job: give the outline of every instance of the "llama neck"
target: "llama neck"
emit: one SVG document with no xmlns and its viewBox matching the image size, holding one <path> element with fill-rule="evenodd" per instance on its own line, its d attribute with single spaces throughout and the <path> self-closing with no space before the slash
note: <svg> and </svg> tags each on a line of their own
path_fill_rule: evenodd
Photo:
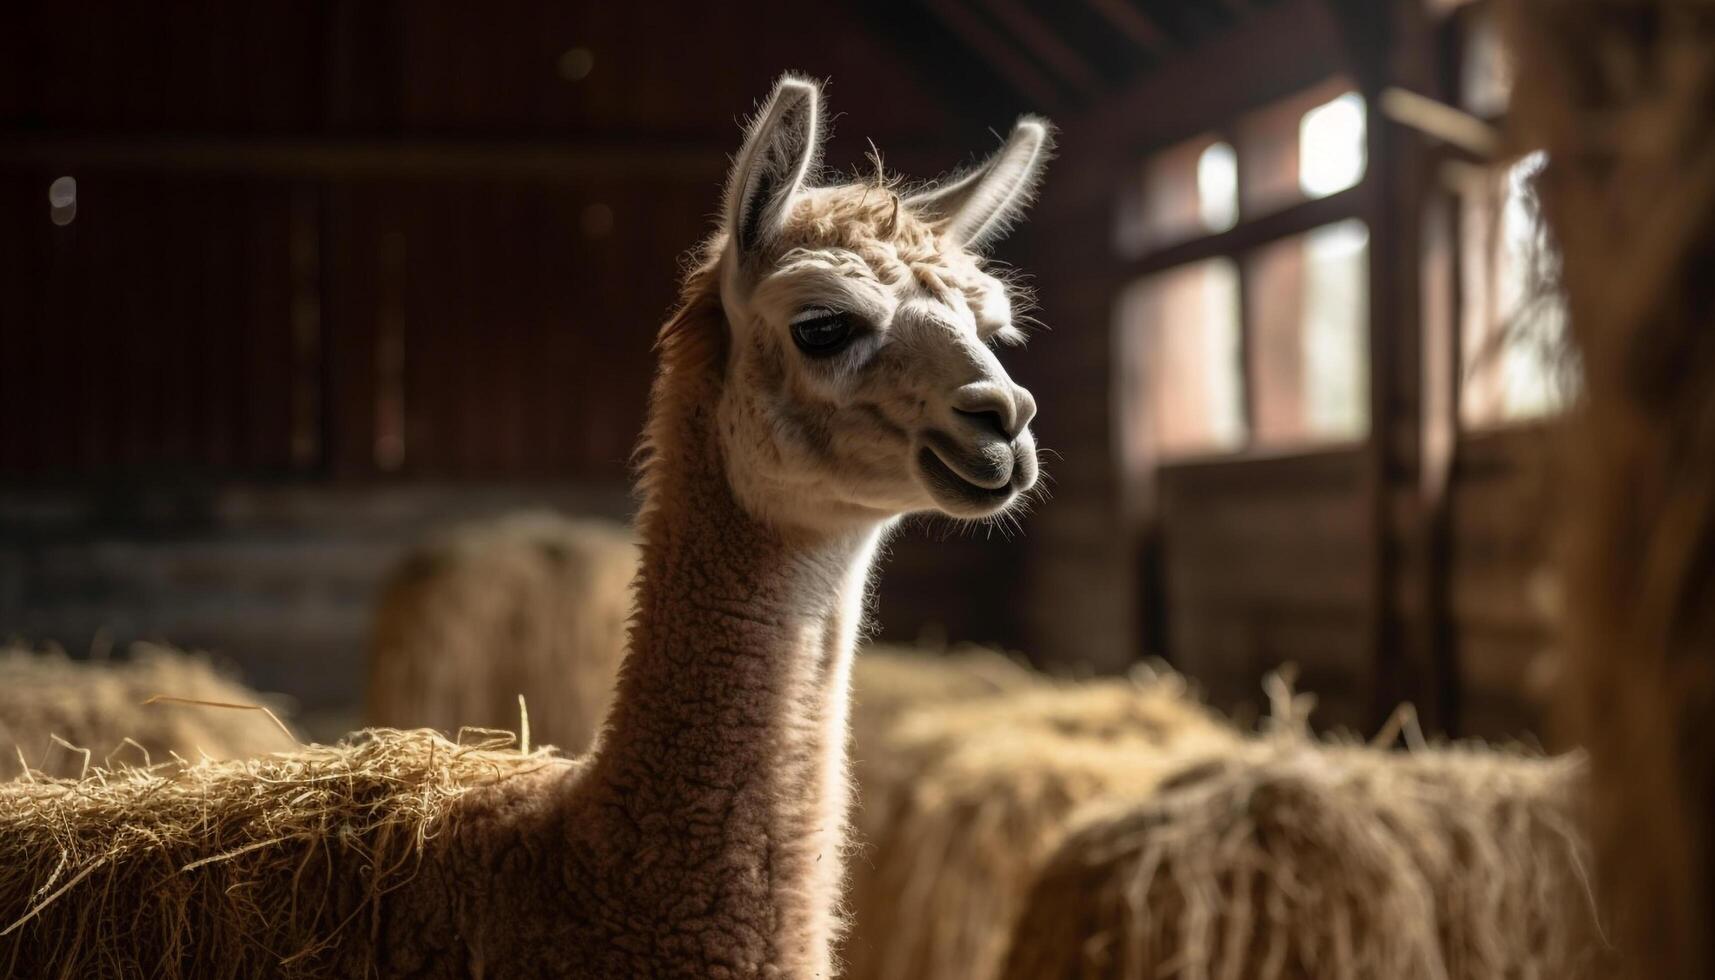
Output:
<svg viewBox="0 0 1715 980">
<path fill-rule="evenodd" d="M 616 823 L 605 845 L 625 857 L 628 897 L 663 904 L 640 914 L 695 908 L 700 928 L 753 938 L 719 956 L 739 976 L 769 965 L 785 976 L 831 976 L 847 804 L 846 754 L 849 669 L 870 565 L 880 536 L 879 525 L 840 536 L 806 538 L 781 534 L 750 516 L 732 496 L 711 440 L 689 423 L 674 441 L 681 451 L 656 463 L 641 524 L 644 558 L 638 581 L 638 613 L 613 712 L 590 774 Z"/>
</svg>

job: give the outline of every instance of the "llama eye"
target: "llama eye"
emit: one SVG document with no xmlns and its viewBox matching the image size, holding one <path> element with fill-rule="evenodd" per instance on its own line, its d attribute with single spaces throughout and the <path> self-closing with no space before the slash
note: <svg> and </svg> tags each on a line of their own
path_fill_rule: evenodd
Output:
<svg viewBox="0 0 1715 980">
<path fill-rule="evenodd" d="M 793 339 L 796 345 L 804 354 L 814 357 L 825 357 L 836 353 L 845 347 L 853 336 L 853 318 L 847 312 L 820 308 L 810 308 L 802 311 L 794 317 L 790 325 Z"/>
</svg>

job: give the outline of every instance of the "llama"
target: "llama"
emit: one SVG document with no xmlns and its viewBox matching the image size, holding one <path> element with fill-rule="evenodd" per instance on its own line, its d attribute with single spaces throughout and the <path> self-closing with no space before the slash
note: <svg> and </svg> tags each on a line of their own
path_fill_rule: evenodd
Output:
<svg viewBox="0 0 1715 980">
<path fill-rule="evenodd" d="M 658 368 L 642 445 L 641 559 L 631 640 L 611 712 L 591 754 L 577 763 L 537 764 L 463 794 L 427 840 L 412 878 L 343 919 L 332 970 L 385 976 L 832 977 L 847 806 L 847 685 L 871 565 L 884 536 L 908 513 L 930 511 L 972 521 L 1002 515 L 1036 483 L 1032 396 L 1010 380 L 989 345 L 1020 341 L 1006 284 L 984 270 L 979 253 L 1016 219 L 1032 195 L 1050 144 L 1045 122 L 1022 119 L 993 158 L 969 173 L 905 196 L 881 183 L 815 186 L 822 120 L 818 85 L 789 75 L 777 84 L 732 166 L 721 226 L 686 279 L 680 308 L 660 334 Z M 79 895 L 31 912 L 64 868 L 0 893 L 0 914 L 16 945 L 0 947 L 0 965 L 58 973 L 87 934 L 72 929 Z M 75 784 L 45 790 L 0 788 L 0 858 L 26 865 L 6 810 L 79 807 Z M 95 895 L 126 856 L 102 855 L 51 895 L 82 887 Z M 127 894 L 126 922 L 148 917 L 151 895 Z M 33 952 L 29 937 L 72 935 L 52 954 Z M 297 871 L 316 875 L 343 865 L 318 853 Z M 312 903 L 297 894 L 267 915 L 295 916 Z M 328 834 L 324 847 L 343 855 L 355 831 Z M 259 960 L 258 973 L 292 975 L 285 963 Z M 176 867 L 145 848 L 133 860 Z M 233 848 L 210 860 L 248 860 Z M 220 975 L 246 975 L 225 962 Z"/>
</svg>

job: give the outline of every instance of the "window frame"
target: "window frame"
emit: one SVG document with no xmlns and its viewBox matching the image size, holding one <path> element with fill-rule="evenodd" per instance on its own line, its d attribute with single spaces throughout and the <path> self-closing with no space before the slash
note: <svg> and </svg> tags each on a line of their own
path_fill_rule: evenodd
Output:
<svg viewBox="0 0 1715 980">
<path fill-rule="evenodd" d="M 1151 453 L 1132 477 L 1152 484 L 1151 472 L 1185 466 L 1195 467 L 1360 450 L 1369 442 L 1375 424 L 1373 356 L 1365 352 L 1369 388 L 1365 430 L 1355 436 L 1258 445 L 1253 438 L 1257 425 L 1254 386 L 1252 292 L 1246 262 L 1254 253 L 1286 240 L 1355 219 L 1371 227 L 1374 162 L 1368 159 L 1359 180 L 1351 186 L 1319 198 L 1302 199 L 1259 212 L 1245 206 L 1245 143 L 1241 134 L 1241 120 L 1253 114 L 1301 102 L 1312 108 L 1343 93 L 1362 90 L 1345 72 L 1333 72 L 1317 81 L 1239 113 L 1194 139 L 1228 143 L 1238 156 L 1237 220 L 1226 230 L 1205 232 L 1127 254 L 1121 235 L 1115 244 L 1122 285 L 1111 304 L 1117 317 L 1123 295 L 1141 281 L 1213 259 L 1225 259 L 1238 266 L 1238 356 L 1240 416 L 1246 439 L 1236 448 Z M 1366 315 L 1365 339 L 1373 345 L 1377 321 L 1373 301 Z M 1138 424 L 1129 406 L 1117 423 L 1123 432 Z M 1146 150 L 1143 159 L 1174 149 L 1172 144 Z M 1126 208 L 1129 196 L 1122 190 L 1115 198 L 1117 208 Z M 1366 99 L 1365 111 L 1369 126 L 1373 126 L 1375 110 Z"/>
</svg>

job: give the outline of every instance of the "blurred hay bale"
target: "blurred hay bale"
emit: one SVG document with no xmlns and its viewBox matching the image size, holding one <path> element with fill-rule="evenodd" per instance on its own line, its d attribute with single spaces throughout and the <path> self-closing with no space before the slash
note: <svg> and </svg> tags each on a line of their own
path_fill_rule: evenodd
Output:
<svg viewBox="0 0 1715 980">
<path fill-rule="evenodd" d="M 970 699 L 927 701 L 906 708 L 857 743 L 856 768 L 860 799 L 855 826 L 863 849 L 854 857 L 850 895 L 853 929 L 844 951 L 847 977 L 856 980 L 975 980 L 997 976 L 1012 925 L 1039 863 L 1058 842 L 1066 819 L 1078 805 L 1107 796 L 1145 792 L 1176 752 L 1218 751 L 1238 740 L 1233 732 L 1189 697 L 1181 678 L 1165 675 L 1061 684 L 1041 677 Z"/>
<path fill-rule="evenodd" d="M 979 645 L 961 644 L 945 649 L 873 643 L 861 645 L 854 659 L 852 677 L 852 724 L 859 753 L 904 713 L 919 706 L 963 701 L 1036 686 L 1043 681 L 1042 675 L 1002 653 Z"/>
<path fill-rule="evenodd" d="M 269 701 L 217 669 L 208 656 L 138 643 L 127 660 L 75 661 L 56 651 L 38 652 L 17 648 L 0 650 L 0 780 L 16 777 L 27 767 L 47 776 L 76 777 L 89 767 L 117 758 L 136 765 L 164 761 L 174 753 L 190 758 L 234 759 L 296 748 L 298 742 L 263 711 L 178 703 L 143 704 L 154 695 L 232 705 L 269 705 Z"/>
<path fill-rule="evenodd" d="M 399 892 L 417 878 L 434 888 L 432 844 L 461 816 L 455 805 L 473 792 L 564 772 L 571 764 L 545 751 L 518 753 L 507 733 L 485 733 L 477 745 L 456 745 L 431 732 L 359 732 L 337 746 L 311 746 L 249 760 L 161 763 L 93 772 L 87 780 L 18 779 L 0 787 L 0 973 L 15 977 L 340 978 L 376 975 L 377 933 L 384 927 L 383 895 L 392 908 L 409 902 Z"/>
<path fill-rule="evenodd" d="M 1476 748 L 1427 748 L 1407 754 L 1349 745 L 1324 745 L 1296 733 L 1267 739 L 1199 761 L 1185 760 L 1151 792 L 1084 810 L 1034 886 L 1017 928 L 1004 975 L 1009 980 L 1157 980 L 1161 978 L 1484 980 L 1503 977 L 1572 978 L 1601 976 L 1584 866 L 1585 848 L 1574 811 L 1583 773 L 1577 760 L 1536 758 Z"/>
<path fill-rule="evenodd" d="M 1552 240 L 1558 245 L 1569 327 L 1583 373 L 1582 399 L 1567 419 L 1564 648 L 1566 657 L 1561 705 L 1569 736 L 1591 754 L 1590 828 L 1596 855 L 1595 874 L 1629 977 L 1709 977 L 1715 969 L 1715 753 L 1715 545 L 1715 214 L 1715 5 L 1687 0 L 1514 0 L 1505 5 L 1518 80 L 1509 117 L 1518 145 L 1543 149 L 1548 161 L 1536 183 Z"/>
<path fill-rule="evenodd" d="M 630 530 L 607 522 L 569 519 L 551 513 L 529 512 L 455 529 L 423 545 L 400 565 L 384 589 L 374 623 L 366 707 L 367 723 L 389 727 L 427 727 L 450 733 L 462 727 L 510 728 L 519 725 L 519 695 L 527 699 L 532 740 L 576 754 L 587 750 L 606 715 L 626 645 L 638 549 Z"/>
</svg>

